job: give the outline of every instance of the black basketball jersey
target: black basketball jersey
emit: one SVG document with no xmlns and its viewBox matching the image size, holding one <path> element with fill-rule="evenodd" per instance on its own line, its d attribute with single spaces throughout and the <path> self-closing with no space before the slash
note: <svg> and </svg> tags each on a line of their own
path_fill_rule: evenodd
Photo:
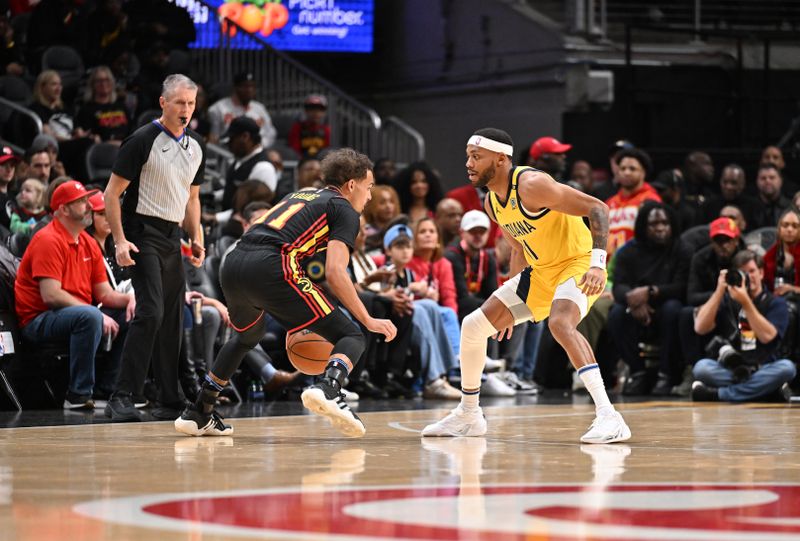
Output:
<svg viewBox="0 0 800 541">
<path fill-rule="evenodd" d="M 298 263 L 320 251 L 326 249 L 330 239 L 338 240 L 346 244 L 352 250 L 360 227 L 359 215 L 352 206 L 336 189 L 330 188 L 300 191 L 288 195 L 265 215 L 261 217 L 256 225 L 252 226 L 242 238 L 241 242 L 247 244 L 261 244 L 277 248 L 294 263 Z"/>
</svg>

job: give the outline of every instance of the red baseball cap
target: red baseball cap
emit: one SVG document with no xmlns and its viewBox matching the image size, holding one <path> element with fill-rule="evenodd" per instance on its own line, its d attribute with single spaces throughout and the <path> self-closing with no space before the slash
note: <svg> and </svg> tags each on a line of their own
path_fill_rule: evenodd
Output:
<svg viewBox="0 0 800 541">
<path fill-rule="evenodd" d="M 21 161 L 21 158 L 15 154 L 11 148 L 7 146 L 3 146 L 0 152 L 0 164 L 2 164 L 13 160 L 16 163 Z"/>
<path fill-rule="evenodd" d="M 573 147 L 569 144 L 562 143 L 553 137 L 548 136 L 537 139 L 531 146 L 529 152 L 530 157 L 537 161 L 543 154 L 562 154 L 568 151 Z"/>
<path fill-rule="evenodd" d="M 68 204 L 84 197 L 90 197 L 100 191 L 94 190 L 89 191 L 79 182 L 74 180 L 70 180 L 58 186 L 51 196 L 50 207 L 54 212 L 62 205 Z"/>
<path fill-rule="evenodd" d="M 725 217 L 720 217 L 711 222 L 709 228 L 709 235 L 712 239 L 716 236 L 722 235 L 731 238 L 738 238 L 740 234 L 739 228 L 733 219 Z"/>
<path fill-rule="evenodd" d="M 89 201 L 92 207 L 93 212 L 101 212 L 105 211 L 105 206 L 104 197 L 103 193 L 98 191 L 89 197 Z"/>
</svg>

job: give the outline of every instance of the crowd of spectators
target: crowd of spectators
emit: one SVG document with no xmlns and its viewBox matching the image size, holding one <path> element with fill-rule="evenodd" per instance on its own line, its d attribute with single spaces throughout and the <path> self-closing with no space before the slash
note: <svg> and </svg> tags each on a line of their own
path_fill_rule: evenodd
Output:
<svg viewBox="0 0 800 541">
<path fill-rule="evenodd" d="M 571 155 L 572 146 L 549 136 L 534 140 L 516 160 L 609 204 L 609 286 L 579 328 L 597 350 L 607 384 L 622 395 L 692 396 L 698 400 L 786 399 L 796 381 L 794 368 L 800 355 L 800 209 L 800 200 L 779 147 L 766 146 L 757 164 L 715 163 L 707 152 L 689 151 L 682 162 L 657 172 L 646 150 L 622 139 L 610 147 L 608 168 Z M 91 177 L 85 158 L 95 144 L 119 145 L 133 130 L 157 117 L 160 85 L 171 64 L 195 37 L 184 11 L 163 0 L 128 2 L 105 0 L 87 5 L 69 0 L 41 0 L 33 10 L 24 40 L 16 39 L 8 15 L 0 15 L 0 37 L 6 41 L 0 59 L 5 76 L 18 78 L 31 88 L 27 107 L 42 120 L 42 135 L 28 138 L 16 132 L 0 148 L 0 238 L 22 262 L 17 309 L 23 335 L 32 345 L 43 339 L 69 341 L 71 371 L 64 407 L 79 408 L 108 398 L 108 384 L 119 364 L 117 346 L 130 318 L 131 284 L 125 270 L 117 265 L 102 200 L 92 196 L 108 179 Z M 459 323 L 508 278 L 509 247 L 483 209 L 484 192 L 456 179 L 441 179 L 433 163 L 397 164 L 392 157 L 375 156 L 375 185 L 349 267 L 361 298 L 374 317 L 391 318 L 399 332 L 391 344 L 370 333 L 366 353 L 350 379 L 349 398 L 421 397 L 458 400 Z M 203 216 L 208 257 L 201 269 L 187 268 L 186 325 L 180 357 L 182 393 L 192 400 L 217 350 L 229 336 L 227 311 L 216 278 L 226 251 L 257 220 L 290 191 L 322 187 L 320 160 L 332 143 L 325 95 L 307 96 L 301 115 L 285 134 L 278 133 L 267 108 L 258 101 L 254 74 L 243 71 L 233 77 L 230 94 L 213 95 L 201 86 L 191 128 L 208 142 L 225 146 L 234 158 L 223 181 L 204 201 Z M 510 341 L 490 341 L 483 395 L 509 396 L 565 387 L 580 388 L 544 323 L 519 324 Z M 222 399 L 275 399 L 309 382 L 289 364 L 284 347 L 285 331 L 273 320 L 260 346 L 247 357 L 236 391 Z M 46 66 L 48 49 L 66 45 L 81 54 L 83 76 L 70 80 Z M 29 254 L 50 251 L 90 258 L 75 283 L 50 283 L 72 259 L 42 261 Z M 324 288 L 324 256 L 306 262 L 306 274 Z M 48 296 L 68 299 L 76 306 L 67 319 L 48 307 Z M 133 399 L 140 406 L 159 393 L 151 391 Z M 49 284 L 45 296 L 35 281 Z M 93 363 L 97 350 L 105 362 Z"/>
</svg>

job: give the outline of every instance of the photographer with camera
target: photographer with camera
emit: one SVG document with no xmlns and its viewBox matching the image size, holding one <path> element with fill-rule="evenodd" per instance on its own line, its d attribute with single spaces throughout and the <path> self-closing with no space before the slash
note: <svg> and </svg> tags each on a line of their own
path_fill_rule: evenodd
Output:
<svg viewBox="0 0 800 541">
<path fill-rule="evenodd" d="M 788 308 L 784 299 L 773 295 L 763 287 L 763 259 L 749 250 L 742 250 L 733 257 L 731 269 L 720 272 L 714 294 L 696 311 L 694 329 L 700 336 L 715 332 L 706 350 L 709 357 L 696 362 L 693 372 L 695 381 L 692 387 L 692 398 L 696 401 L 721 401 L 741 402 L 770 397 L 773 393 L 785 401 L 790 395 L 788 384 L 796 374 L 795 364 L 789 359 L 777 359 L 775 354 L 788 324 Z"/>
</svg>

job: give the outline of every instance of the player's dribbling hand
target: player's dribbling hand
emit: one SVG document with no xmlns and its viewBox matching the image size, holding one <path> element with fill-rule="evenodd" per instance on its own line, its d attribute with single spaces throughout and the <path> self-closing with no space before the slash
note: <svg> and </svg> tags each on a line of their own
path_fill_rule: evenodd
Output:
<svg viewBox="0 0 800 541">
<path fill-rule="evenodd" d="M 385 335 L 385 341 L 388 342 L 395 338 L 397 331 L 396 327 L 390 320 L 370 318 L 364 326 L 371 332 Z"/>
<path fill-rule="evenodd" d="M 126 240 L 117 244 L 115 250 L 116 260 L 119 265 L 123 267 L 135 265 L 135 263 L 130 254 L 131 251 L 138 253 L 139 251 L 135 244 Z"/>
<path fill-rule="evenodd" d="M 606 271 L 597 267 L 590 267 L 588 271 L 583 276 L 578 284 L 584 294 L 588 296 L 598 295 L 603 291 L 606 281 Z"/>
</svg>

